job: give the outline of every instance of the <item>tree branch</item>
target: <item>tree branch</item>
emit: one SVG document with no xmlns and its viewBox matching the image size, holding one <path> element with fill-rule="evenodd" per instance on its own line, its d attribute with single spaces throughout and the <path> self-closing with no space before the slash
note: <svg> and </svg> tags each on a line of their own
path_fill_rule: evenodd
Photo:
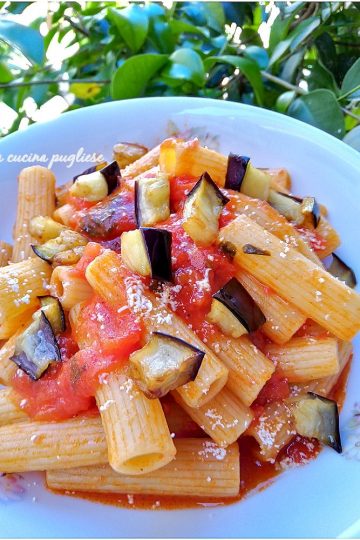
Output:
<svg viewBox="0 0 360 540">
<path fill-rule="evenodd" d="M 299 95 L 306 95 L 308 92 L 300 87 L 293 85 L 265 71 L 261 71 L 262 76 L 266 79 L 287 89 L 294 92 Z M 343 113 L 347 115 L 360 122 L 360 116 L 356 115 L 351 111 L 344 107 L 340 107 Z M 351 93 L 355 92 L 352 88 Z M 345 96 L 341 96 L 339 99 Z"/>
<path fill-rule="evenodd" d="M 66 21 L 71 25 L 74 30 L 76 30 L 83 35 L 87 37 L 91 36 L 90 35 L 90 33 L 85 29 L 80 26 L 73 21 L 69 16 L 65 15 L 63 17 L 65 21 Z"/>
<path fill-rule="evenodd" d="M 333 42 L 338 45 L 343 45 L 352 48 L 360 48 L 360 43 L 350 42 L 337 40 L 333 39 Z"/>
<path fill-rule="evenodd" d="M 262 76 L 266 79 L 287 89 L 293 91 L 299 95 L 303 95 L 307 94 L 307 91 L 299 87 L 288 82 L 265 71 L 261 71 Z"/>
<path fill-rule="evenodd" d="M 75 83 L 82 84 L 99 84 L 101 85 L 106 84 L 110 84 L 111 80 L 105 80 L 83 79 L 57 79 L 55 80 L 51 79 L 46 80 L 36 81 L 27 81 L 29 82 L 21 81 L 17 82 L 5 83 L 0 84 L 0 89 L 2 88 L 9 89 L 13 88 L 40 85 L 56 84 L 65 83 L 71 84 Z"/>
<path fill-rule="evenodd" d="M 338 100 L 341 100 L 346 98 L 355 92 L 360 89 L 360 84 L 358 84 L 358 85 L 342 95 L 338 97 Z"/>
</svg>

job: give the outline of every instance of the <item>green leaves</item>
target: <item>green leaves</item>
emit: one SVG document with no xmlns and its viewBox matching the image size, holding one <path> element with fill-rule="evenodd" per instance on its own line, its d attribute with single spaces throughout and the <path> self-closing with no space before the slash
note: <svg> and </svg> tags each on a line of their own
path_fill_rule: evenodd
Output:
<svg viewBox="0 0 360 540">
<path fill-rule="evenodd" d="M 149 81 L 163 66 L 167 61 L 167 55 L 151 54 L 143 54 L 128 58 L 117 70 L 113 78 L 111 86 L 111 94 L 113 99 L 127 99 L 142 96 Z"/>
<path fill-rule="evenodd" d="M 138 52 L 144 43 L 147 36 L 149 24 L 148 16 L 144 8 L 136 4 L 129 5 L 130 6 L 120 10 L 113 8 L 109 8 L 109 15 L 116 26 L 119 33 L 126 44 L 131 50 L 134 53 Z"/>
<path fill-rule="evenodd" d="M 225 20 L 224 11 L 221 3 L 217 2 L 203 2 L 202 7 L 204 11 L 208 26 L 217 32 L 222 33 L 224 29 L 225 24 Z"/>
<path fill-rule="evenodd" d="M 342 97 L 348 97 L 349 99 L 360 98 L 360 57 L 350 68 L 347 72 L 345 76 L 341 87 L 341 91 Z"/>
<path fill-rule="evenodd" d="M 162 72 L 163 77 L 170 79 L 181 81 L 188 81 L 200 87 L 203 86 L 205 79 L 205 72 L 202 60 L 198 53 L 197 53 L 191 49 L 183 48 L 174 52 L 169 58 L 170 64 Z"/>
<path fill-rule="evenodd" d="M 330 90 L 322 89 L 318 89 L 296 99 L 290 106 L 288 110 L 288 114 L 293 117 L 319 128 L 329 133 L 338 138 L 342 138 L 345 133 L 345 128 L 343 114 L 334 94 Z"/>
<path fill-rule="evenodd" d="M 248 2 L 174 1 L 170 7 L 155 1 L 122 3 L 114 1 L 60 2 L 53 8 L 51 28 L 43 40 L 39 27 L 45 27 L 46 17 L 43 13 L 29 26 L 21 26 L 22 12 L 32 2 L 2 2 L 0 24 L 0 99 L 19 112 L 18 120 L 11 129 L 16 129 L 24 115 L 24 100 L 30 96 L 40 106 L 62 91 L 55 79 L 69 78 L 70 90 L 76 99 L 71 108 L 117 99 L 123 99 L 141 96 L 176 96 L 190 95 L 216 98 L 269 108 L 305 121 L 342 138 L 347 132 L 350 143 L 357 147 L 359 132 L 360 64 L 356 33 L 360 23 L 360 11 L 353 3 L 335 2 L 276 2 L 274 7 L 280 12 L 273 22 L 274 9 L 265 3 Z M 51 65 L 51 56 L 46 63 L 44 49 L 50 52 L 57 43 L 67 46 L 59 67 Z M 263 22 L 270 28 L 269 47 L 260 29 Z M 80 46 L 67 54 L 75 43 Z M 310 93 L 301 96 L 305 88 Z M 32 65 L 28 64 L 21 55 L 25 56 Z M 43 85 L 32 83 L 50 81 Z"/>
<path fill-rule="evenodd" d="M 43 39 L 39 32 L 30 27 L 24 26 L 13 21 L 4 19 L 0 19 L 0 39 L 6 42 L 11 47 L 13 47 L 21 52 L 28 60 L 34 64 L 43 64 L 45 53 Z"/>
<path fill-rule="evenodd" d="M 244 55 L 249 58 L 253 59 L 258 65 L 261 69 L 265 69 L 268 67 L 269 61 L 269 57 L 267 52 L 264 48 L 254 45 L 252 46 L 248 46 L 244 51 Z"/>
<path fill-rule="evenodd" d="M 270 65 L 275 64 L 289 50 L 293 52 L 310 36 L 311 36 L 320 25 L 321 21 L 319 17 L 310 17 L 296 25 L 295 29 L 289 34 L 287 38 L 282 40 L 274 46 L 274 50 L 270 59 Z M 282 24 L 279 21 L 279 32 L 285 33 L 287 31 L 286 24 Z"/>
<path fill-rule="evenodd" d="M 0 62 L 0 83 L 7 83 L 14 79 L 13 78 L 12 74 L 9 68 L 2 62 Z"/>
<path fill-rule="evenodd" d="M 224 63 L 229 64 L 236 68 L 246 77 L 253 88 L 257 100 L 260 105 L 264 104 L 263 103 L 264 93 L 264 88 L 262 79 L 259 67 L 257 63 L 249 58 L 245 58 L 237 56 L 229 55 L 223 55 L 221 56 L 208 58 L 206 62 L 207 69 L 216 63 Z"/>
</svg>

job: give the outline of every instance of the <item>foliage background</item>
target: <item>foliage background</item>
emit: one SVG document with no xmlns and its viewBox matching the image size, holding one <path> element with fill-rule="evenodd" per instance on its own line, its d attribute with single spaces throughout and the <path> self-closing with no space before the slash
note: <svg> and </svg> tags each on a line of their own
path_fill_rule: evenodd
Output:
<svg viewBox="0 0 360 540">
<path fill-rule="evenodd" d="M 58 111 L 70 110 L 106 101 L 144 96 L 198 96 L 236 101 L 275 110 L 314 125 L 360 149 L 360 4 L 353 2 L 140 2 L 51 2 L 0 2 L 0 97 L 3 104 L 0 110 L 0 135 L 4 136 L 35 121 L 48 118 L 54 108 Z M 1 117 L 6 111 L 13 121 L 11 125 L 3 125 Z"/>
</svg>

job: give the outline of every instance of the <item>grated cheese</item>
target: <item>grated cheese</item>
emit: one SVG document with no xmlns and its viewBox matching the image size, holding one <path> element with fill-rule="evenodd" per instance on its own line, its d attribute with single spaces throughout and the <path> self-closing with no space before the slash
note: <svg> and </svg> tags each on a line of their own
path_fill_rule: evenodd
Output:
<svg viewBox="0 0 360 540">
<path fill-rule="evenodd" d="M 220 461 L 224 459 L 225 458 L 227 454 L 227 450 L 224 448 L 219 447 L 217 444 L 211 441 L 204 441 L 202 450 L 198 451 L 198 455 L 208 458 L 210 456 L 211 456 Z"/>
</svg>

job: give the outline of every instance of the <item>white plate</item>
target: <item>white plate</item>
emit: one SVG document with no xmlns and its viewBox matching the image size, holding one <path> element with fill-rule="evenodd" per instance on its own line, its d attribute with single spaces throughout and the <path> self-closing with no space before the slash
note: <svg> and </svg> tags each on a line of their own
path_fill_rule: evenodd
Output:
<svg viewBox="0 0 360 540">
<path fill-rule="evenodd" d="M 358 241 L 360 230 L 360 155 L 345 144 L 314 128 L 284 116 L 257 108 L 231 103 L 193 98 L 148 98 L 106 104 L 83 109 L 65 114 L 55 121 L 36 125 L 25 131 L 9 136 L 0 142 L 0 179 L 1 185 L 0 212 L 1 238 L 10 239 L 15 214 L 16 194 L 16 177 L 24 164 L 7 162 L 10 154 L 46 154 L 48 158 L 54 154 L 71 154 L 83 147 L 87 153 L 101 152 L 109 159 L 113 143 L 122 139 L 153 146 L 169 133 L 169 120 L 180 129 L 205 138 L 209 145 L 216 145 L 225 152 L 232 151 L 251 156 L 257 166 L 286 167 L 292 175 L 295 193 L 314 195 L 329 208 L 331 220 L 343 238 L 343 247 L 338 251 L 360 276 L 360 260 Z M 268 488 L 235 505 L 182 511 L 132 511 L 51 494 L 43 488 L 37 477 L 31 476 L 25 482 L 26 493 L 16 501 L 7 500 L 4 491 L 0 489 L 0 534 L 4 537 L 144 537 L 331 537 L 340 535 L 358 537 L 360 530 L 359 486 L 360 482 L 360 416 L 353 416 L 356 401 L 360 402 L 357 386 L 360 382 L 359 343 L 357 338 L 357 352 L 350 378 L 347 398 L 341 417 L 342 432 L 345 454 L 341 456 L 326 448 L 317 459 L 306 466 L 287 471 Z M 86 168 L 87 164 L 75 163 L 71 168 L 56 163 L 53 169 L 59 181 L 65 181 Z M 347 428 L 352 418 L 354 426 Z"/>
</svg>

